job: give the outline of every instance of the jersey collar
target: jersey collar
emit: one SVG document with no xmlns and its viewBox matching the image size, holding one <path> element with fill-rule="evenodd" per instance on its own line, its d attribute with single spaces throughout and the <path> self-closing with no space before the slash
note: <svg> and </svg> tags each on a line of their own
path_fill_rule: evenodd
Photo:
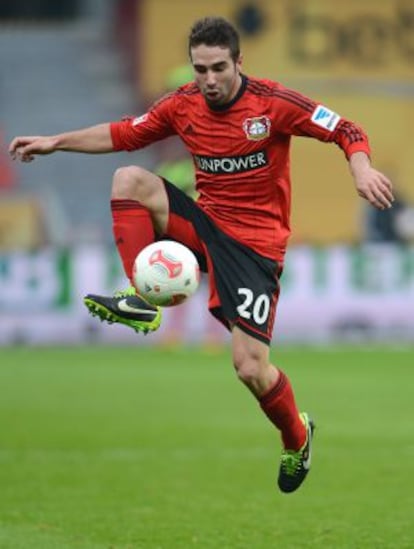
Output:
<svg viewBox="0 0 414 549">
<path fill-rule="evenodd" d="M 241 73 L 241 77 L 242 81 L 239 89 L 236 94 L 231 101 L 228 102 L 224 104 L 215 106 L 208 105 L 209 109 L 210 109 L 216 112 L 220 112 L 225 111 L 232 107 L 241 97 L 244 93 L 247 86 L 247 77 Z"/>
</svg>

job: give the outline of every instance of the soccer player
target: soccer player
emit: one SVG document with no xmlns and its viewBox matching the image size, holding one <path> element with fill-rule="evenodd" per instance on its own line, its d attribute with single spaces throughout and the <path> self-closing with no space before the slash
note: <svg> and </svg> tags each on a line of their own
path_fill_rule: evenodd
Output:
<svg viewBox="0 0 414 549">
<path fill-rule="evenodd" d="M 391 207 L 393 198 L 391 181 L 371 166 L 367 137 L 359 127 L 322 105 L 276 82 L 247 76 L 240 71 L 242 62 L 238 33 L 229 22 L 221 18 L 209 17 L 195 22 L 189 36 L 189 53 L 195 80 L 164 96 L 141 116 L 51 136 L 16 137 L 8 148 L 13 157 L 25 161 L 57 151 L 73 151 L 87 153 L 106 153 L 123 150 L 133 151 L 172 135 L 179 135 L 193 159 L 198 197 L 196 202 L 166 180 L 136 165 L 119 168 L 114 174 L 111 201 L 114 237 L 128 279 L 132 282 L 132 266 L 137 253 L 157 238 L 172 238 L 193 249 L 209 278 L 209 309 L 231 332 L 233 363 L 239 378 L 256 397 L 264 413 L 281 433 L 282 449 L 278 478 L 279 488 L 284 492 L 293 492 L 301 485 L 310 468 L 313 423 L 308 414 L 299 412 L 288 377 L 283 371 L 270 363 L 269 350 L 279 292 L 279 284 L 290 228 L 289 220 L 291 195 L 289 169 L 289 149 L 292 136 L 304 136 L 337 144 L 344 152 L 359 195 L 381 210 Z M 90 294 L 85 297 L 85 304 L 91 312 L 110 322 L 119 322 L 143 332 L 157 329 L 161 321 L 160 311 L 137 295 L 132 287 L 111 297 Z"/>
</svg>

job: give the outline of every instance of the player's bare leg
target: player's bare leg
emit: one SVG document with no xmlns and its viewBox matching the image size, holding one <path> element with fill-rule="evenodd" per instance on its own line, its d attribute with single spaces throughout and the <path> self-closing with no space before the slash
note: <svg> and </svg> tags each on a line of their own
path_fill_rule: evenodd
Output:
<svg viewBox="0 0 414 549">
<path fill-rule="evenodd" d="M 265 344 L 244 332 L 235 326 L 232 331 L 232 342 L 233 362 L 239 379 L 245 384 L 258 400 L 263 411 L 272 423 L 280 430 L 283 444 L 278 480 L 279 488 L 284 492 L 291 492 L 297 489 L 306 477 L 310 467 L 312 437 L 314 426 L 306 413 L 300 414 L 296 406 L 293 391 L 286 374 L 269 363 L 269 347 Z"/>
<path fill-rule="evenodd" d="M 120 167 L 114 174 L 113 181 L 111 200 L 132 200 L 137 202 L 145 208 L 149 213 L 156 233 L 162 234 L 166 231 L 169 211 L 167 194 L 164 185 L 163 180 L 158 176 L 139 166 Z"/>
<path fill-rule="evenodd" d="M 117 292 L 114 296 L 104 296 L 89 294 L 84 298 L 84 303 L 92 315 L 97 316 L 110 323 L 121 323 L 130 327 L 136 331 L 146 333 L 158 329 L 161 322 L 161 309 L 150 304 L 135 292 L 132 281 L 133 264 L 136 257 L 143 248 L 154 241 L 155 232 L 164 233 L 166 228 L 168 219 L 168 200 L 162 179 L 139 166 L 130 166 L 118 169 L 114 174 L 111 201 L 111 208 L 113 220 L 113 229 L 115 240 L 130 286 L 125 290 Z"/>
</svg>

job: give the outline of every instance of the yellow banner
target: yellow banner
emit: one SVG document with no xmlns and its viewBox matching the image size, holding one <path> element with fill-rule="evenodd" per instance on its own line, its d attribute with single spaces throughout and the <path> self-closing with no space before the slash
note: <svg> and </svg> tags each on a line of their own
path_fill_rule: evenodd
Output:
<svg viewBox="0 0 414 549">
<path fill-rule="evenodd" d="M 326 0 L 293 0 L 284 3 L 280 32 L 282 52 L 275 52 L 275 59 L 280 55 L 283 60 L 283 67 L 288 73 L 302 71 L 302 76 L 380 78 L 405 78 L 409 79 L 414 77 L 414 3 L 410 0 L 347 0 L 347 2 Z"/>
<path fill-rule="evenodd" d="M 380 79 L 402 80 L 414 83 L 414 0 L 349 0 L 345 1 L 319 0 L 257 0 L 254 4 L 264 24 L 252 35 L 241 32 L 246 72 L 259 76 L 282 80 L 292 77 L 313 78 Z M 147 96 L 152 97 L 165 89 L 170 71 L 187 62 L 187 38 L 191 25 L 196 19 L 212 14 L 224 16 L 236 24 L 243 3 L 238 0 L 142 0 L 140 45 L 137 53 L 141 69 L 140 84 Z"/>
</svg>

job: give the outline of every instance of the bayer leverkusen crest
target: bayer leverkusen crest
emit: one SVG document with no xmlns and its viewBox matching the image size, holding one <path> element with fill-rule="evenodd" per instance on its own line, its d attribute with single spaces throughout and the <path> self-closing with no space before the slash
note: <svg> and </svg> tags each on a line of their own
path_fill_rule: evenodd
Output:
<svg viewBox="0 0 414 549">
<path fill-rule="evenodd" d="M 267 116 L 262 116 L 258 117 L 248 118 L 243 122 L 243 129 L 245 132 L 248 139 L 253 140 L 261 140 L 269 137 L 270 133 L 271 121 Z"/>
</svg>

